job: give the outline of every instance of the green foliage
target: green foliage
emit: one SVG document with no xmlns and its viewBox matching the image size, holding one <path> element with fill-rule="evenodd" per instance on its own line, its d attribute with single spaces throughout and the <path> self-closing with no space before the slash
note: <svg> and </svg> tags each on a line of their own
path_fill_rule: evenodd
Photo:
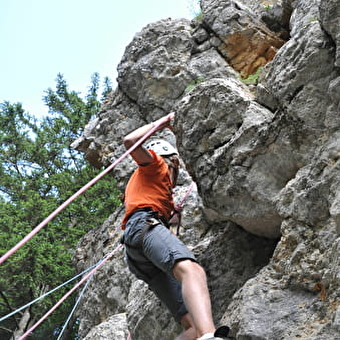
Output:
<svg viewBox="0 0 340 340">
<path fill-rule="evenodd" d="M 204 77 L 198 77 L 198 78 L 194 80 L 189 83 L 184 91 L 185 93 L 189 93 L 192 90 L 199 84 L 204 81 Z"/>
<path fill-rule="evenodd" d="M 241 79 L 242 82 L 248 85 L 254 85 L 258 83 L 258 80 L 262 70 L 262 67 L 259 67 L 254 74 L 249 75 L 247 78 L 243 79 Z"/>
<path fill-rule="evenodd" d="M 83 155 L 70 147 L 71 143 L 80 136 L 83 128 L 97 113 L 101 104 L 98 98 L 99 74 L 93 75 L 87 96 L 83 99 L 75 91 L 69 91 L 65 79 L 59 74 L 56 81 L 56 90 L 47 89 L 44 100 L 49 109 L 50 115 L 39 121 L 24 111 L 21 104 L 11 104 L 7 102 L 0 104 L 0 226 L 0 254 L 3 254 L 14 246 L 26 235 L 61 204 L 98 174 L 98 170 L 93 169 L 84 159 Z M 1 265 L 0 297 L 0 317 L 34 299 L 75 275 L 71 261 L 71 254 L 80 237 L 91 229 L 100 225 L 120 202 L 113 178 L 107 175 L 64 210 L 26 244 Z M 69 298 L 34 334 L 30 339 L 54 339 L 53 332 L 64 321 L 74 302 Z M 31 321 L 37 321 L 66 291 L 61 290 L 30 308 Z M 4 327 L 10 330 L 15 330 L 21 314 L 4 321 Z M 106 78 L 102 100 L 110 92 L 110 81 Z M 0 339 L 10 339 L 10 332 L 0 329 Z"/>
</svg>

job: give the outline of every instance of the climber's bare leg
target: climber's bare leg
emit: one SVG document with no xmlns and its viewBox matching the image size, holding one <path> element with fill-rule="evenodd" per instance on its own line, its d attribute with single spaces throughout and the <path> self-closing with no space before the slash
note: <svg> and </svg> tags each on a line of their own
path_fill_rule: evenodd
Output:
<svg viewBox="0 0 340 340">
<path fill-rule="evenodd" d="M 205 271 L 198 263 L 190 260 L 184 260 L 176 263 L 173 269 L 174 277 L 182 282 L 182 293 L 184 301 L 192 320 L 195 329 L 197 333 L 194 338 L 187 338 L 190 339 L 195 339 L 207 333 L 214 333 L 215 329 L 212 317 L 211 306 Z"/>
</svg>

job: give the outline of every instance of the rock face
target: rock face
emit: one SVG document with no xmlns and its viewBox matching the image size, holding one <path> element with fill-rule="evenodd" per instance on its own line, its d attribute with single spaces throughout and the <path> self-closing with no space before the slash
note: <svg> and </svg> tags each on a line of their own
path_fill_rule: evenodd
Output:
<svg viewBox="0 0 340 340">
<path fill-rule="evenodd" d="M 121 141 L 128 132 L 171 111 L 176 111 L 174 132 L 164 131 L 159 135 L 178 146 L 183 163 L 175 199 L 182 200 L 192 180 L 197 184 L 189 195 L 185 206 L 180 237 L 190 246 L 207 272 L 216 324 L 228 324 L 237 340 L 340 339 L 340 58 L 340 2 L 336 0 L 299 0 L 263 1 L 201 0 L 202 15 L 192 21 L 166 19 L 149 25 L 136 35 L 127 48 L 118 67 L 118 87 L 107 99 L 96 119 L 88 124 L 83 135 L 73 146 L 85 152 L 85 157 L 96 167 L 107 166 L 124 152 Z M 130 331 L 133 340 L 173 340 L 181 330 L 165 309 L 141 281 L 136 280 L 127 270 L 123 252 L 119 252 L 93 276 L 78 312 L 80 320 L 80 336 L 84 339 L 124 339 Z M 104 224 L 83 237 L 73 255 L 78 271 L 96 263 L 119 242 L 119 226 L 123 211 L 122 206 L 110 216 Z M 118 186 L 122 191 L 135 166 L 129 156 L 112 171 Z M 261 70 L 259 78 L 254 77 L 244 79 Z"/>
</svg>

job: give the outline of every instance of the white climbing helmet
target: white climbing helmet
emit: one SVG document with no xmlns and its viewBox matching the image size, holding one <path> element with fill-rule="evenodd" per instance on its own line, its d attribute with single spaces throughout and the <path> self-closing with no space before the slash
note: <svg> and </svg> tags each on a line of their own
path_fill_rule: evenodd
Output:
<svg viewBox="0 0 340 340">
<path fill-rule="evenodd" d="M 178 155 L 178 151 L 168 142 L 164 140 L 153 140 L 149 142 L 148 142 L 145 147 L 149 150 L 152 150 L 157 154 L 161 156 L 169 156 L 174 154 Z"/>
</svg>

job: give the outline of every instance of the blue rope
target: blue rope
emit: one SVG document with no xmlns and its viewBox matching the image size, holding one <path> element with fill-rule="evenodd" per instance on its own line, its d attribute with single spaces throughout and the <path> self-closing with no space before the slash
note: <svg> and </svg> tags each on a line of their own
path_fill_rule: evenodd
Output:
<svg viewBox="0 0 340 340">
<path fill-rule="evenodd" d="M 60 340 L 69 322 L 77 307 L 80 301 L 88 286 L 93 276 L 94 275 L 91 275 L 80 293 L 78 298 L 75 303 L 75 304 L 68 317 L 64 324 L 62 329 L 57 339 L 58 340 Z"/>
<path fill-rule="evenodd" d="M 3 316 L 0 320 L 0 322 L 12 316 L 17 313 L 33 304 L 38 301 L 42 299 L 59 289 L 71 282 L 77 278 L 90 270 L 98 265 L 103 259 L 102 259 L 99 261 L 94 265 L 84 270 L 84 271 L 72 278 L 55 288 L 39 297 L 23 306 L 12 312 L 7 315 Z"/>
</svg>

